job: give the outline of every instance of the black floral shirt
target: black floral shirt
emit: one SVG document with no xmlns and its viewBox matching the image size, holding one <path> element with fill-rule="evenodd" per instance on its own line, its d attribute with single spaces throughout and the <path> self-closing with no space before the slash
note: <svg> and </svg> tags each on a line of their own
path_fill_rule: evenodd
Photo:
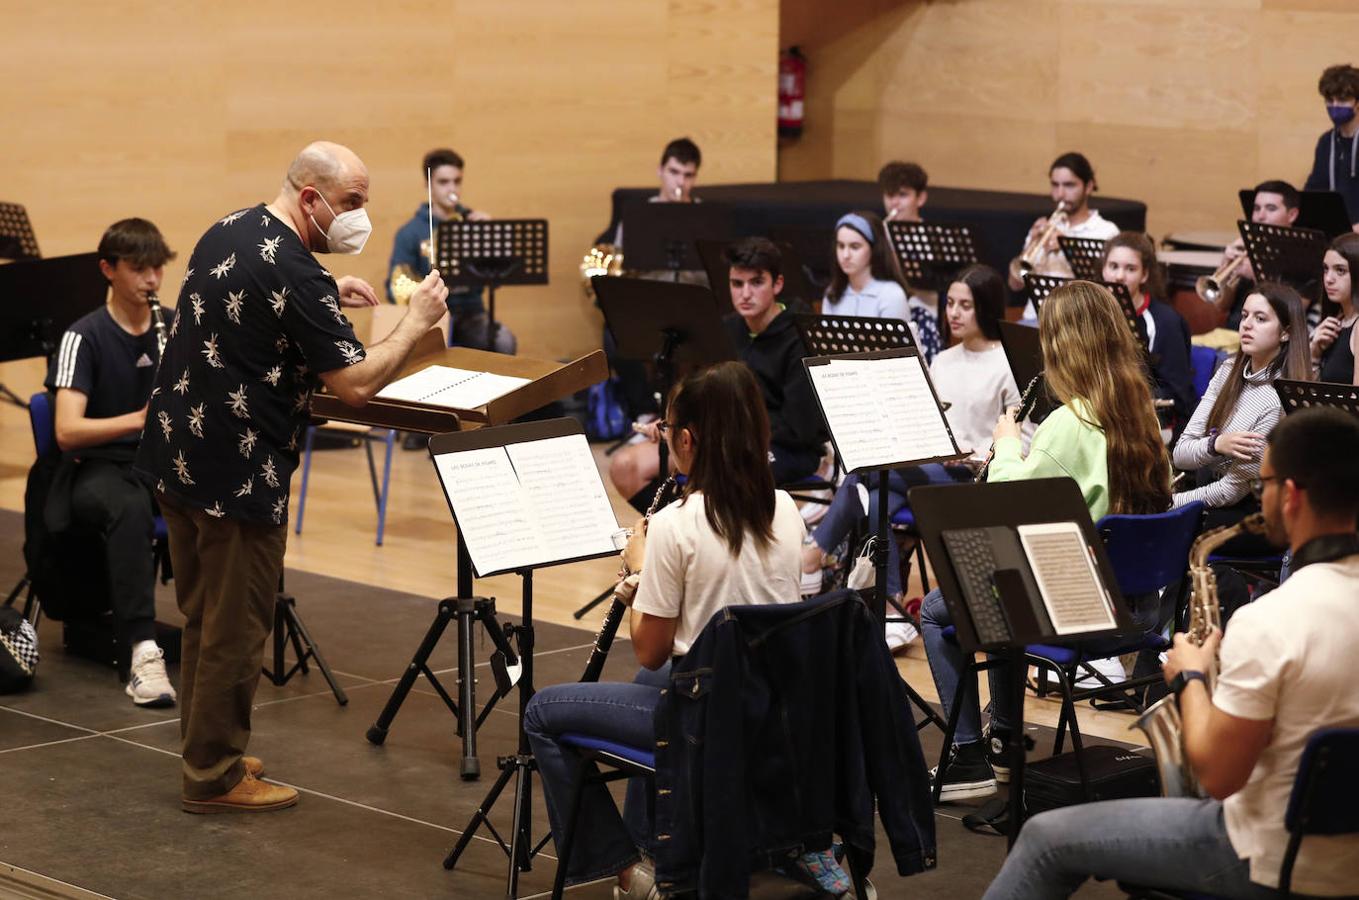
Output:
<svg viewBox="0 0 1359 900">
<path fill-rule="evenodd" d="M 298 464 L 298 450 L 309 416 L 311 394 L 319 385 L 317 374 L 363 361 L 365 352 L 339 307 L 337 284 L 289 227 L 261 205 L 227 215 L 203 235 L 190 258 L 170 335 L 153 388 L 135 469 L 157 492 L 215 516 L 278 524 L 286 523 L 290 477 Z"/>
</svg>

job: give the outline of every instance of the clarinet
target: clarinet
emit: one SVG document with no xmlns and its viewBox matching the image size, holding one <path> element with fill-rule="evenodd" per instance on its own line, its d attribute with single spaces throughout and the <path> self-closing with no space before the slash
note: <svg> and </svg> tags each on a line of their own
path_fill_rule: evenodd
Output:
<svg viewBox="0 0 1359 900">
<path fill-rule="evenodd" d="M 581 678 L 580 682 L 597 682 L 601 673 L 617 631 L 621 624 L 627 605 L 618 597 L 618 588 L 616 587 L 613 599 L 602 623 L 584 673 Z M 659 488 L 643 519 L 648 521 L 659 507 L 663 498 L 676 483 L 672 475 Z"/>
<path fill-rule="evenodd" d="M 1022 422 L 1032 413 L 1043 385 L 1044 373 L 1040 372 L 1032 378 L 1023 391 L 1015 421 Z M 981 483 L 986 481 L 995 450 L 995 443 L 993 442 L 984 463 L 974 479 L 974 483 Z"/>
<path fill-rule="evenodd" d="M 158 357 L 163 357 L 168 339 L 168 330 L 164 318 L 163 310 L 159 303 L 157 292 L 148 292 L 147 301 L 156 335 L 158 350 Z"/>
</svg>

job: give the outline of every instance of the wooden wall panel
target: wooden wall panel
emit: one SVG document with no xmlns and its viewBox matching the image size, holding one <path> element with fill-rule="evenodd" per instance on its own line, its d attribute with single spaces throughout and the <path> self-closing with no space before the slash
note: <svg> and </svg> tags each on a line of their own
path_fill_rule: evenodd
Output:
<svg viewBox="0 0 1359 900">
<path fill-rule="evenodd" d="M 1352 36 L 1359 27 L 1359 4 L 1346 0 L 907 0 L 857 5 L 850 28 L 818 29 L 812 0 L 784 0 L 782 45 L 801 44 L 809 58 L 807 126 L 802 138 L 780 144 L 780 178 L 792 180 L 832 177 L 872 178 L 890 157 L 921 161 L 935 184 L 1026 191 L 1044 190 L 1046 166 L 1060 152 L 1079 148 L 1092 158 L 1104 193 L 1147 201 L 1151 232 L 1230 227 L 1238 212 L 1235 191 L 1265 178 L 1284 177 L 1302 186 L 1317 138 L 1328 126 L 1315 86 L 1322 67 L 1335 62 L 1355 61 Z"/>
<path fill-rule="evenodd" d="M 219 4 L 106 4 L 77 0 L 63 4 L 9 4 L 0 43 L 0 114 L 8 128 L 0 147 L 1 199 L 26 204 L 46 255 L 91 250 L 105 226 L 124 215 L 143 215 L 158 223 L 181 258 L 169 267 L 165 294 L 171 301 L 193 243 L 211 221 L 233 208 L 273 198 L 292 154 L 311 139 L 328 138 L 352 145 L 370 167 L 373 238 L 361 257 L 330 259 L 335 272 L 382 281 L 393 234 L 425 197 L 419 159 L 430 147 L 451 145 L 467 158 L 465 200 L 500 216 L 546 216 L 552 223 L 549 287 L 504 289 L 497 305 L 527 354 L 554 357 L 580 353 L 599 345 L 599 316 L 581 294 L 577 271 L 580 256 L 608 220 L 611 188 L 654 183 L 657 157 L 666 140 L 687 133 L 705 150 L 701 181 L 770 180 L 776 175 L 775 86 L 779 10 L 777 0 L 638 0 L 632 2 L 521 0 L 400 0 L 379 5 L 337 0 L 324 13 L 261 0 Z"/>
</svg>

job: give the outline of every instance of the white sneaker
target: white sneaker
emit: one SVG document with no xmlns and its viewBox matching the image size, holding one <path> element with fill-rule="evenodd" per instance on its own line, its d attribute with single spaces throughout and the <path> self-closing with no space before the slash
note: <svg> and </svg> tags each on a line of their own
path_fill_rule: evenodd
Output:
<svg viewBox="0 0 1359 900">
<path fill-rule="evenodd" d="M 1089 666 L 1099 672 L 1112 683 L 1116 684 L 1126 680 L 1127 676 L 1121 661 L 1118 657 L 1111 657 L 1087 661 Z M 1102 687 L 1102 683 L 1092 675 L 1086 674 L 1076 680 L 1072 687 L 1076 690 L 1087 690 Z"/>
<path fill-rule="evenodd" d="M 153 708 L 174 706 L 177 696 L 168 678 L 164 661 L 164 653 L 158 646 L 140 651 L 132 661 L 129 680 L 124 690 L 137 706 Z"/>
<path fill-rule="evenodd" d="M 919 633 L 915 626 L 908 622 L 887 622 L 886 627 L 886 642 L 889 649 L 894 652 L 899 649 L 907 646 L 919 637 Z M 899 615 L 896 611 L 889 608 L 889 615 Z"/>
</svg>

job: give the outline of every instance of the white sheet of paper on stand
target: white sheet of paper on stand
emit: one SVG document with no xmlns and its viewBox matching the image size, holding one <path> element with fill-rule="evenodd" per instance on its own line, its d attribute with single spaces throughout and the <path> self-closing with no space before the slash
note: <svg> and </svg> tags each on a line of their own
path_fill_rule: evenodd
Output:
<svg viewBox="0 0 1359 900">
<path fill-rule="evenodd" d="M 1018 526 L 1017 531 L 1050 619 L 1057 634 L 1076 634 L 1116 627 L 1113 608 L 1087 545 L 1084 534 L 1074 521 Z"/>
<path fill-rule="evenodd" d="M 437 365 L 433 365 L 386 385 L 376 396 L 382 399 L 419 403 L 453 409 L 476 409 L 529 383 L 531 379 Z"/>
</svg>

